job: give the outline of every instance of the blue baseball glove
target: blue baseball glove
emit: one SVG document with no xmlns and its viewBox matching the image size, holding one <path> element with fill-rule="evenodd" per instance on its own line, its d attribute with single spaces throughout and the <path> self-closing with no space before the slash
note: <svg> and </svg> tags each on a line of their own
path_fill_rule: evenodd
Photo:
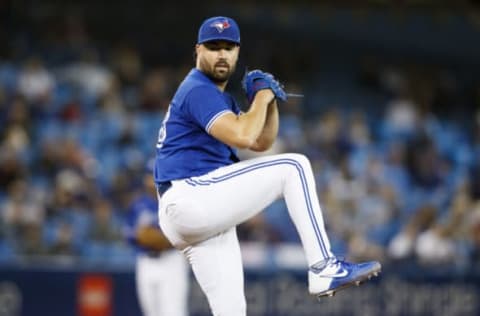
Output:
<svg viewBox="0 0 480 316">
<path fill-rule="evenodd" d="M 269 73 L 258 70 L 253 70 L 246 73 L 242 81 L 242 85 L 247 97 L 249 103 L 253 103 L 252 102 L 257 92 L 264 89 L 271 89 L 273 92 L 276 98 L 286 102 L 287 96 L 282 85 Z"/>
</svg>

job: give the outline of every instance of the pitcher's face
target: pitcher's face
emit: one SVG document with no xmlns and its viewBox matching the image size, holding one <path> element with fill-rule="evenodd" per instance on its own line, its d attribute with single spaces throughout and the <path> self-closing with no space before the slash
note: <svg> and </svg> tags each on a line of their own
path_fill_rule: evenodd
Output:
<svg viewBox="0 0 480 316">
<path fill-rule="evenodd" d="M 211 41 L 196 46 L 197 60 L 197 68 L 200 70 L 217 83 L 223 83 L 227 81 L 234 72 L 235 70 L 238 59 L 240 47 L 234 43 L 226 41 Z"/>
</svg>

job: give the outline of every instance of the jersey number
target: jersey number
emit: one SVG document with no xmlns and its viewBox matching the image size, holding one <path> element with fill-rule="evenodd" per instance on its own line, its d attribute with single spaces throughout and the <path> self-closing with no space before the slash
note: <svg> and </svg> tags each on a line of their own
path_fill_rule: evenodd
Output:
<svg viewBox="0 0 480 316">
<path fill-rule="evenodd" d="M 171 107 L 169 106 L 164 118 L 162 122 L 162 124 L 159 130 L 157 143 L 156 146 L 157 149 L 162 148 L 164 142 L 167 136 L 166 125 L 167 122 L 170 116 L 170 111 Z"/>
</svg>

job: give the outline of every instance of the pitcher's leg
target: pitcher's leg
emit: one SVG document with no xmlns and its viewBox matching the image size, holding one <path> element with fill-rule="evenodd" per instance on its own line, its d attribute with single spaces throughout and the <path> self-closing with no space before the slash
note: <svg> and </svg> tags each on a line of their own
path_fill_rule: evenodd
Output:
<svg viewBox="0 0 480 316">
<path fill-rule="evenodd" d="M 196 279 L 206 296 L 214 316 L 246 316 L 246 306 L 244 290 L 243 270 L 240 249 L 235 227 L 233 227 L 228 230 L 217 235 L 211 238 L 188 247 L 183 250 L 192 267 Z"/>
<path fill-rule="evenodd" d="M 198 211 L 210 214 L 203 219 L 205 223 L 208 219 L 209 227 L 214 231 L 220 231 L 243 222 L 258 213 L 282 195 L 285 199 L 290 216 L 296 227 L 304 247 L 308 263 L 312 265 L 319 261 L 332 257 L 329 240 L 324 227 L 323 217 L 318 199 L 313 172 L 309 161 L 305 156 L 297 154 L 282 154 L 273 156 L 263 157 L 246 161 L 216 170 L 210 174 L 190 180 L 191 185 L 195 185 L 195 190 L 198 194 L 193 193 L 193 202 L 197 199 L 206 208 Z M 200 216 L 197 222 L 202 222 Z"/>
<path fill-rule="evenodd" d="M 290 216 L 296 227 L 305 250 L 309 266 L 333 256 L 328 236 L 325 229 L 324 221 L 322 212 L 318 197 L 314 175 L 310 162 L 304 155 L 294 154 L 289 154 L 290 158 L 295 161 L 295 167 L 285 184 L 284 191 L 284 197 Z"/>
</svg>

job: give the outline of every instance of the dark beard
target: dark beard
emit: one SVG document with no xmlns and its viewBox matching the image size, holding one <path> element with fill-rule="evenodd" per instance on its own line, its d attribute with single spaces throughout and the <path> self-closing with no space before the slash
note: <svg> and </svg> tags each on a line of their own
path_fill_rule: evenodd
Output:
<svg viewBox="0 0 480 316">
<path fill-rule="evenodd" d="M 220 77 L 216 76 L 214 71 L 210 72 L 205 73 L 207 77 L 215 83 L 217 84 L 221 84 L 224 83 L 229 80 L 230 76 L 231 76 L 232 72 L 228 71 L 224 76 Z"/>
<path fill-rule="evenodd" d="M 211 69 L 208 67 L 204 67 L 204 72 L 209 79 L 216 84 L 223 84 L 227 82 L 230 78 L 234 72 L 236 67 L 233 65 L 230 66 L 226 61 L 218 61 Z M 219 67 L 222 66 L 227 67 L 227 71 L 223 73 L 219 72 L 216 71 L 218 66 Z"/>
</svg>

